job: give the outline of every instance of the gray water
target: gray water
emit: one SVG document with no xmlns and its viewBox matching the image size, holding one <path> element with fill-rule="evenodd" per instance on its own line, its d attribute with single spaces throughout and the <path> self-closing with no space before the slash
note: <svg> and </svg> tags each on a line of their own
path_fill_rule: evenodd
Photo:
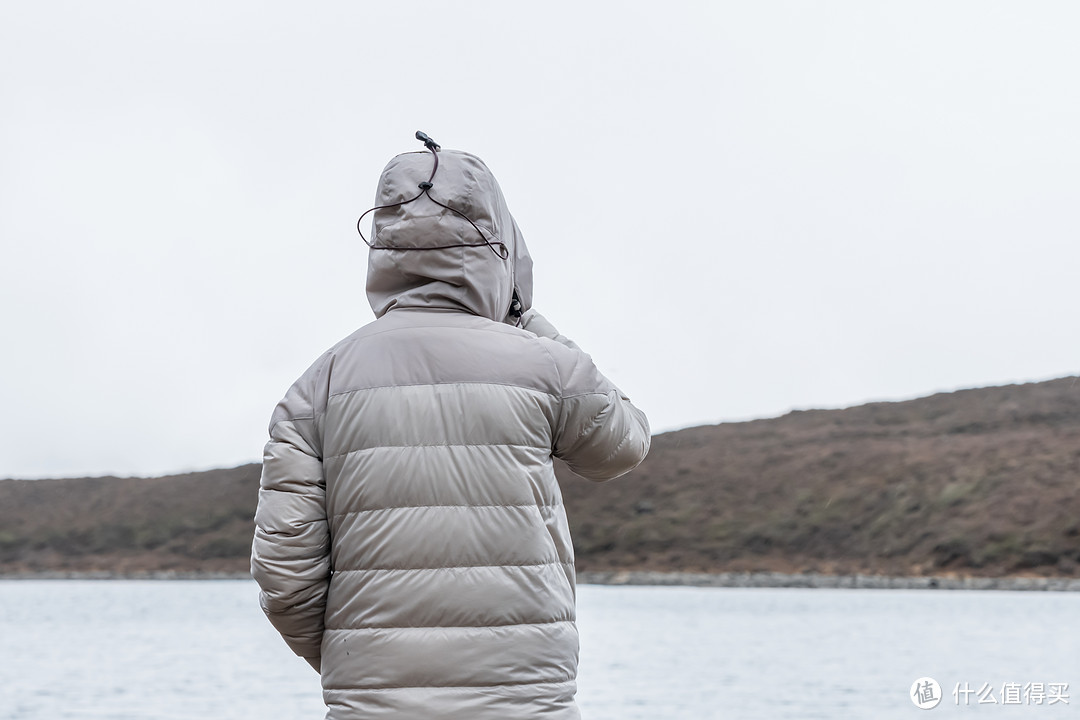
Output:
<svg viewBox="0 0 1080 720">
<path fill-rule="evenodd" d="M 1080 593 L 993 592 L 926 590 L 838 590 L 580 586 L 579 621 L 582 642 L 578 700 L 585 720 L 737 718 L 743 720 L 790 718 L 1012 717 L 1059 718 L 1075 716 L 1080 708 Z M 248 581 L 0 581 L 0 719 L 112 718 L 165 719 L 321 718 L 324 712 L 316 673 L 289 652 L 258 610 L 256 586 Z M 1068 702 L 1003 704 L 1005 684 L 1068 683 Z M 944 699 L 934 710 L 919 710 L 908 697 L 913 681 L 926 675 L 939 681 Z M 996 704 L 978 703 L 983 685 L 989 686 Z M 973 693 L 957 701 L 952 690 L 966 685 Z"/>
</svg>

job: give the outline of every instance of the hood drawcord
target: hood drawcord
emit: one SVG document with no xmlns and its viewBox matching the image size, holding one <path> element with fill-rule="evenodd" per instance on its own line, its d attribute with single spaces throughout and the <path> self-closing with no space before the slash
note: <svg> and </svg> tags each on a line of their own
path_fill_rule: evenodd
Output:
<svg viewBox="0 0 1080 720">
<path fill-rule="evenodd" d="M 423 142 L 426 148 L 431 151 L 434 161 L 433 168 L 428 180 L 417 184 L 420 191 L 417 195 L 407 200 L 371 208 L 363 213 L 357 221 L 357 230 L 365 244 L 373 250 L 419 251 L 449 249 L 459 247 L 474 247 L 487 246 L 502 260 L 509 259 L 509 250 L 503 242 L 497 239 L 493 242 L 488 239 L 483 230 L 468 216 L 456 209 L 435 199 L 430 193 L 439 162 L 438 151 L 441 147 L 431 138 L 421 131 L 416 131 L 415 137 Z M 478 243 L 461 243 L 428 247 L 395 247 L 373 244 L 362 234 L 361 225 L 363 218 L 373 211 L 398 207 L 411 203 L 425 195 L 434 203 L 466 220 L 479 234 L 483 241 Z"/>
</svg>

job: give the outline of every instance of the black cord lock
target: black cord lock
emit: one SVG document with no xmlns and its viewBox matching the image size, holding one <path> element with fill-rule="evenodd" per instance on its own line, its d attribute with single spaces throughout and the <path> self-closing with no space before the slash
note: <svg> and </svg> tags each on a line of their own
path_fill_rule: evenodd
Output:
<svg viewBox="0 0 1080 720">
<path fill-rule="evenodd" d="M 434 151 L 437 151 L 442 148 L 429 136 L 423 132 L 418 130 L 415 134 L 416 139 L 422 141 L 427 149 Z"/>
</svg>

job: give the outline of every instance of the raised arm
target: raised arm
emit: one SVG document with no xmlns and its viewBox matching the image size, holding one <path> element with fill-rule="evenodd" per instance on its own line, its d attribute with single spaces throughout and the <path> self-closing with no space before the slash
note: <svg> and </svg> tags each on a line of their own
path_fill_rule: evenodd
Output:
<svg viewBox="0 0 1080 720">
<path fill-rule="evenodd" d="M 522 327 L 537 335 L 555 341 L 548 348 L 556 364 L 562 384 L 560 410 L 554 435 L 554 455 L 565 461 L 576 474 L 595 481 L 603 481 L 617 477 L 635 468 L 647 455 L 651 441 L 649 423 L 643 412 L 634 406 L 620 390 L 596 368 L 590 357 L 531 308 L 522 318 Z"/>
</svg>

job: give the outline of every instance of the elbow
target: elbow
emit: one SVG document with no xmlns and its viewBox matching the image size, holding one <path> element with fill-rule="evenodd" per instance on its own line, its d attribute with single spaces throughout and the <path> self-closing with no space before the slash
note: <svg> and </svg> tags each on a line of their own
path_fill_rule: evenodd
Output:
<svg viewBox="0 0 1080 720">
<path fill-rule="evenodd" d="M 646 424 L 643 428 L 639 427 L 627 433 L 608 456 L 602 461 L 588 467 L 576 467 L 571 464 L 571 469 L 580 476 L 598 483 L 614 479 L 624 475 L 638 467 L 648 454 L 651 444 L 651 437 Z"/>
<path fill-rule="evenodd" d="M 639 466 L 648 454 L 651 444 L 651 437 L 646 430 L 643 435 L 632 433 L 627 436 L 627 440 L 618 450 L 611 460 L 610 467 L 612 474 L 600 481 L 617 478 L 628 473 Z"/>
</svg>

